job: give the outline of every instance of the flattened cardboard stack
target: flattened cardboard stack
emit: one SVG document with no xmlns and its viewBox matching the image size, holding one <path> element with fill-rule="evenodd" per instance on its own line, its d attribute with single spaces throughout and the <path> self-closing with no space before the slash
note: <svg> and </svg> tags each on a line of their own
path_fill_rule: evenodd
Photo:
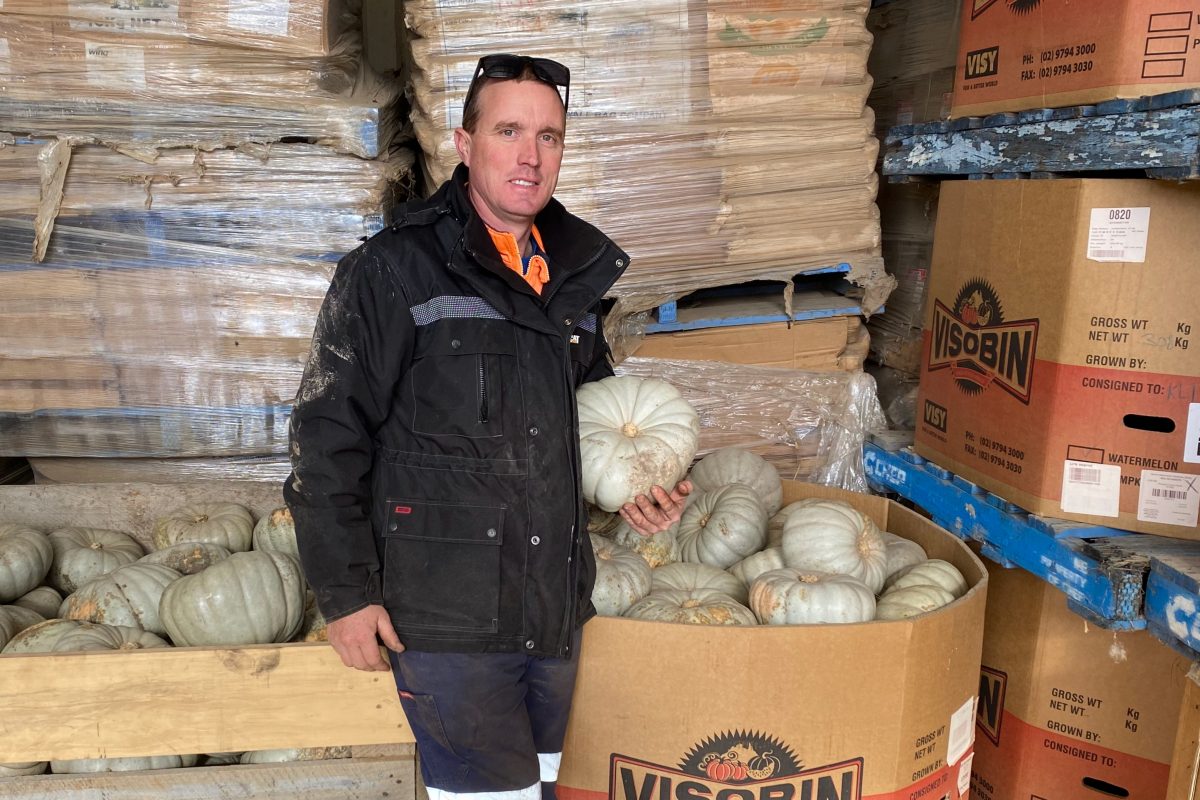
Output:
<svg viewBox="0 0 1200 800">
<path fill-rule="evenodd" d="M 145 4 L 12 0 L 0 9 L 0 179 L 8 190 L 0 200 L 0 443 L 3 454 L 90 457 L 252 455 L 286 450 L 286 415 L 308 351 L 312 327 L 337 257 L 383 225 L 395 193 L 411 184 L 412 155 L 403 150 L 367 161 L 390 147 L 382 104 L 399 96 L 391 84 L 365 102 L 357 93 L 365 77 L 356 18 L 342 0 L 298 0 L 284 4 L 175 0 Z M 282 145 L 282 138 L 314 141 Z M 42 114 L 51 105 L 64 115 Z"/>
<path fill-rule="evenodd" d="M 348 0 L 299 0 L 266 3 L 171 0 L 114 4 L 92 0 L 13 1 L 0 6 L 0 131 L 92 139 L 126 149 L 202 145 L 211 148 L 250 141 L 267 142 L 295 136 L 324 140 L 341 151 L 374 158 L 394 135 L 396 86 L 371 73 L 360 57 L 360 40 Z"/>
<path fill-rule="evenodd" d="M 890 127 L 944 119 L 950 112 L 954 81 L 957 38 L 961 0 L 896 0 L 873 9 L 866 22 L 875 39 L 868 66 L 875 83 L 867 102 L 876 114 L 876 134 L 882 139 Z M 920 338 L 939 192 L 938 184 L 895 184 L 881 183 L 879 197 L 884 263 L 897 284 L 884 312 L 870 320 L 872 360 L 900 372 L 899 381 L 920 372 Z"/>
<path fill-rule="evenodd" d="M 419 0 L 405 4 L 413 64 L 413 122 L 432 184 L 445 179 L 457 161 L 451 138 L 479 53 L 514 51 L 560 59 L 572 69 L 567 149 L 558 195 L 565 205 L 615 238 L 631 255 L 631 267 L 613 291 L 627 309 L 647 308 L 700 287 L 737 283 L 756 278 L 790 279 L 801 267 L 850 263 L 852 280 L 865 289 L 867 310 L 875 310 L 891 288 L 880 263 L 873 120 L 864 104 L 870 82 L 865 63 L 872 39 L 864 27 L 868 2 L 825 0 L 740 2 L 685 0 L 557 0 L 518 7 L 500 1 Z"/>
</svg>

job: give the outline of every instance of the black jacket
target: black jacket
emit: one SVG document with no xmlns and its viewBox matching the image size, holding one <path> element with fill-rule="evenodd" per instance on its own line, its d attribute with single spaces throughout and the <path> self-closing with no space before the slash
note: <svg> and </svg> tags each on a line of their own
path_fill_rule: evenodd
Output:
<svg viewBox="0 0 1200 800">
<path fill-rule="evenodd" d="M 418 650 L 566 655 L 574 628 L 594 613 L 590 600 L 595 570 L 581 492 L 575 389 L 582 383 L 612 374 L 599 317 L 600 300 L 625 269 L 628 259 L 608 238 L 552 200 L 536 221 L 550 261 L 550 279 L 541 297 L 503 263 L 464 189 L 467 170 L 463 167 L 429 199 L 399 208 L 396 223 L 341 259 L 316 324 L 311 353 L 290 421 L 292 473 L 283 490 L 294 519 L 304 570 L 322 612 L 330 621 L 375 602 L 384 604 L 405 646 Z"/>
</svg>

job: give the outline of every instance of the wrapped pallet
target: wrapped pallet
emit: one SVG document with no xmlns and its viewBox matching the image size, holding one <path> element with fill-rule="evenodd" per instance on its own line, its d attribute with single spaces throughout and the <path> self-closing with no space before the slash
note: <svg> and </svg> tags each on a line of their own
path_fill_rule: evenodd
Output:
<svg viewBox="0 0 1200 800">
<path fill-rule="evenodd" d="M 631 254 L 631 266 L 613 291 L 625 312 L 645 308 L 698 288 L 764 278 L 787 279 L 805 267 L 848 263 L 868 313 L 880 306 L 891 285 L 881 265 L 874 167 L 878 149 L 865 99 L 871 83 L 865 66 L 872 39 L 865 27 L 867 0 L 823 0 L 743 2 L 682 0 L 555 0 L 516 8 L 498 0 L 417 0 L 405 4 L 412 64 L 412 123 L 423 151 L 430 185 L 444 181 L 457 161 L 451 138 L 479 55 L 506 50 L 557 59 L 572 69 L 566 157 L 557 195 L 569 209 L 596 224 Z"/>
<path fill-rule="evenodd" d="M 384 151 L 396 128 L 397 86 L 375 75 L 362 59 L 361 32 L 349 23 L 355 19 L 344 2 L 296 2 L 300 13 L 293 19 L 288 4 L 187 0 L 148 4 L 17 0 L 0 6 L 0 132 L 93 139 L 127 150 L 196 145 L 211 147 L 302 137 L 326 142 L 344 152 L 371 158 Z"/>
<path fill-rule="evenodd" d="M 699 414 L 701 427 L 698 457 L 717 449 L 734 446 L 750 449 L 771 462 L 785 479 L 824 484 L 857 491 L 868 491 L 861 457 L 864 440 L 871 432 L 887 428 L 872 377 L 862 372 L 815 372 L 704 361 L 634 357 L 622 361 L 616 374 L 658 378 L 674 385 Z"/>
<path fill-rule="evenodd" d="M 273 453 L 286 450 L 286 416 L 308 352 L 313 326 L 338 256 L 382 226 L 394 189 L 410 180 L 411 156 L 369 162 L 312 145 L 278 145 L 249 153 L 229 149 L 210 153 L 164 151 L 153 165 L 97 146 L 80 146 L 74 154 L 41 263 L 33 259 L 40 220 L 38 156 L 54 145 L 21 141 L 0 152 L 0 174 L 14 190 L 0 201 L 0 437 L 4 453 L 53 456 L 195 456 Z"/>
</svg>

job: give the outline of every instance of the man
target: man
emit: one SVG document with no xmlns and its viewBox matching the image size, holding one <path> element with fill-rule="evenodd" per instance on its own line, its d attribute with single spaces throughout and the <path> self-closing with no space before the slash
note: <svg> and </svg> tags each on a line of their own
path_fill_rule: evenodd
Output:
<svg viewBox="0 0 1200 800">
<path fill-rule="evenodd" d="M 348 667 L 386 671 L 378 641 L 387 645 L 400 698 L 418 742 L 424 779 L 434 800 L 465 793 L 528 800 L 552 796 L 578 657 L 579 627 L 595 612 L 589 601 L 595 569 L 581 493 L 575 388 L 612 374 L 599 317 L 601 299 L 627 266 L 627 256 L 595 228 L 574 217 L 553 199 L 563 152 L 570 72 L 554 61 L 503 54 L 481 58 L 465 102 L 462 127 L 453 134 L 462 165 L 430 199 L 400 208 L 397 221 L 340 261 L 317 322 L 311 354 L 290 422 L 293 474 L 285 486 L 307 578 L 328 621 L 329 640 Z M 685 481 L 668 493 L 658 486 L 621 510 L 626 520 L 643 535 L 665 529 L 678 519 L 691 485 Z"/>
</svg>

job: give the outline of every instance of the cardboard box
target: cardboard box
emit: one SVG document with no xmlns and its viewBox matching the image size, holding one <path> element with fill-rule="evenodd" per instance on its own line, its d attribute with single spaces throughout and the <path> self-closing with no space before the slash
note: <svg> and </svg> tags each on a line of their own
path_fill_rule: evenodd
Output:
<svg viewBox="0 0 1200 800">
<path fill-rule="evenodd" d="M 870 340 L 859 317 L 834 317 L 793 323 L 780 322 L 709 328 L 669 333 L 652 334 L 645 337 L 634 354 L 638 356 L 671 359 L 720 361 L 741 364 L 815 371 L 861 369 Z"/>
<path fill-rule="evenodd" d="M 1167 791 L 1167 800 L 1194 800 L 1200 790 L 1200 664 L 1193 664 L 1184 685 L 1184 696 L 1180 713 Z"/>
<path fill-rule="evenodd" d="M 1114 797 L 1153 800 L 1165 797 L 1189 661 L 1144 632 L 1114 632 L 1091 625 L 1068 609 L 1065 595 L 1042 580 L 1019 569 L 1006 570 L 989 562 L 989 600 L 986 617 L 975 756 L 972 774 L 972 800 L 1008 800 L 1012 798 L 1048 798 L 1054 800 Z"/>
<path fill-rule="evenodd" d="M 580 669 L 558 786 L 561 800 L 839 800 L 965 797 L 969 779 L 986 579 L 983 567 L 964 544 L 913 511 L 882 498 L 785 481 L 784 502 L 815 496 L 842 498 L 871 515 L 882 527 L 921 543 L 931 555 L 954 562 L 973 588 L 952 605 L 912 620 L 844 625 L 731 628 L 703 627 L 600 617 L 586 624 Z M 711 754 L 730 754 L 722 770 L 701 766 Z"/>
<path fill-rule="evenodd" d="M 1200 250 L 1200 186 L 1141 180 L 949 181 L 942 185 L 924 333 L 916 447 L 919 453 L 1034 513 L 1120 528 L 1186 538 L 1199 538 L 1200 456 L 1200 358 L 1190 347 L 1200 345 L 1200 272 L 1190 268 Z"/>
<path fill-rule="evenodd" d="M 1200 85 L 1200 0 L 1109 0 L 1101 6 L 1069 0 L 964 0 L 952 118 L 999 112 L 1094 103 L 1110 99 L 1161 94 Z"/>
</svg>

